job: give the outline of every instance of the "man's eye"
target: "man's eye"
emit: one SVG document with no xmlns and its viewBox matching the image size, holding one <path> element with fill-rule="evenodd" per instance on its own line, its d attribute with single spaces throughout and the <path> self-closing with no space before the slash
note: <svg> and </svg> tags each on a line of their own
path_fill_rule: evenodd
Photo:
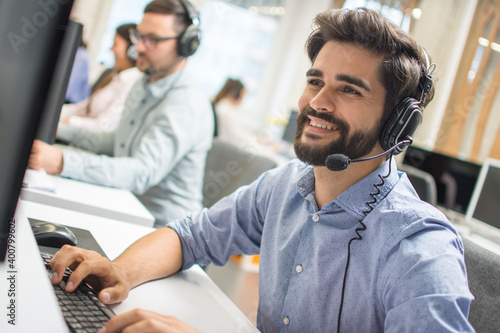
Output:
<svg viewBox="0 0 500 333">
<path fill-rule="evenodd" d="M 345 87 L 344 90 L 346 93 L 356 95 L 361 95 L 357 90 L 353 89 L 350 87 Z"/>
<path fill-rule="evenodd" d="M 308 79 L 307 82 L 309 85 L 316 86 L 322 86 L 322 85 L 321 81 L 314 79 Z"/>
</svg>

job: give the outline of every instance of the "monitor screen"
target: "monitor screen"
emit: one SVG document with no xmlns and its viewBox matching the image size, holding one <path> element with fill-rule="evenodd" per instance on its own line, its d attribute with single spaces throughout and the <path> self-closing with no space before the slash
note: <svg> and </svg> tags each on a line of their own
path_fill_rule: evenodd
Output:
<svg viewBox="0 0 500 333">
<path fill-rule="evenodd" d="M 481 167 L 480 165 L 435 152 L 430 151 L 411 145 L 406 151 L 404 158 L 403 163 L 412 166 L 428 173 L 432 175 L 436 183 L 438 205 L 445 207 L 464 214 L 469 204 Z"/>
<path fill-rule="evenodd" d="M 0 155 L 2 159 L 0 166 L 0 260 L 5 260 L 9 230 L 12 225 L 24 175 L 35 136 L 46 99 L 59 52 L 60 42 L 57 37 L 57 32 L 60 26 L 67 26 L 73 1 L 64 1 L 63 5 L 58 2 L 45 2 L 37 0 L 14 1 L 10 0 L 0 0 L 0 77 L 2 81 L 0 85 Z"/>
<path fill-rule="evenodd" d="M 500 161 L 491 159 L 487 159 L 483 165 L 476 185 L 473 194 L 466 216 L 469 221 L 470 217 L 493 226 L 500 229 Z"/>
<path fill-rule="evenodd" d="M 57 38 L 61 43 L 59 56 L 53 74 L 53 78 L 50 85 L 39 126 L 37 132 L 36 138 L 49 144 L 55 143 L 56 133 L 62 107 L 65 101 L 65 96 L 76 53 L 82 37 L 83 25 L 70 20 L 67 26 L 60 26 L 57 32 Z"/>
<path fill-rule="evenodd" d="M 282 139 L 283 140 L 290 143 L 294 143 L 296 131 L 296 119 L 298 114 L 298 110 L 292 110 L 290 114 L 288 123 L 283 134 Z"/>
</svg>

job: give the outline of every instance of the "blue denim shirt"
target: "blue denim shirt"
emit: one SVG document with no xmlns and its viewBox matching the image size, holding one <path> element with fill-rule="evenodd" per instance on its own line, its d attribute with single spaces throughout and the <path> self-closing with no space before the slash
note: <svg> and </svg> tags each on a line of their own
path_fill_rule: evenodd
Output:
<svg viewBox="0 0 500 333">
<path fill-rule="evenodd" d="M 406 175 L 397 171 L 395 163 L 389 161 L 344 192 L 331 202 L 318 209 L 314 195 L 314 168 L 296 160 L 280 168 L 267 172 L 252 184 L 223 199 L 209 209 L 170 224 L 180 237 L 183 251 L 184 269 L 196 263 L 205 264 L 212 262 L 221 266 L 234 254 L 260 254 L 258 328 L 264 332 L 336 332 L 344 278 L 345 286 L 340 327 L 342 332 L 466 332 L 473 331 L 467 319 L 470 303 L 473 297 L 469 291 L 463 256 L 463 247 L 460 237 L 441 212 L 418 198 Z M 374 184 L 381 183 L 379 176 L 387 176 L 391 162 L 391 173 L 379 188 L 380 192 L 371 212 L 364 218 L 364 211 L 369 210 L 367 203 L 372 201 L 371 193 L 378 193 Z M 349 241 L 357 237 L 356 229 L 363 239 L 351 241 L 349 269 L 344 277 Z M 361 227 L 360 219 L 366 225 L 366 231 Z"/>
<path fill-rule="evenodd" d="M 132 88 L 126 101 L 122 117 L 116 131 L 107 133 L 90 131 L 79 128 L 62 126 L 59 130 L 59 137 L 79 147 L 101 155 L 91 154 L 69 150 L 63 150 L 64 167 L 61 176 L 72 178 L 101 185 L 131 190 L 155 217 L 155 226 L 163 226 L 168 222 L 184 217 L 189 213 L 202 209 L 202 190 L 206 155 L 211 146 L 213 135 L 213 113 L 208 99 L 194 82 L 193 78 L 184 71 L 179 71 L 151 84 L 147 82 L 147 78 L 141 78 Z"/>
</svg>

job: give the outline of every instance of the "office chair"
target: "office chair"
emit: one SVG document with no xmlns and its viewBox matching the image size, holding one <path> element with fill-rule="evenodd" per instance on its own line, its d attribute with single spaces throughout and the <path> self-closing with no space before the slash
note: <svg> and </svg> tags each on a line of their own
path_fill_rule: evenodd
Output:
<svg viewBox="0 0 500 333">
<path fill-rule="evenodd" d="M 243 185 L 248 185 L 260 176 L 264 172 L 277 166 L 277 162 L 270 158 L 242 149 L 231 143 L 215 138 L 212 147 L 207 156 L 203 192 L 203 203 L 206 208 L 210 207 L 221 198 L 230 194 Z"/>
<path fill-rule="evenodd" d="M 500 327 L 500 283 L 499 279 L 500 273 L 500 256 L 484 248 L 463 236 L 462 236 L 465 252 L 465 262 L 468 276 L 470 292 L 476 297 L 471 304 L 469 316 L 469 321 L 477 333 L 486 332 L 498 332 Z"/>
<path fill-rule="evenodd" d="M 435 206 L 437 205 L 437 190 L 436 183 L 432 175 L 426 172 L 405 164 L 402 164 L 397 168 L 401 171 L 405 172 L 420 198 L 425 201 Z"/>
</svg>

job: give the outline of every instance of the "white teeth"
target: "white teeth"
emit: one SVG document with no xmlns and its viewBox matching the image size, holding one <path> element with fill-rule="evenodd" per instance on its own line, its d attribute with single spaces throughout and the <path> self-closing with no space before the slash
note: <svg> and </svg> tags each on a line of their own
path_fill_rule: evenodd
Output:
<svg viewBox="0 0 500 333">
<path fill-rule="evenodd" d="M 323 125 L 319 124 L 312 120 L 311 119 L 310 125 L 316 127 L 325 129 L 332 130 L 332 127 L 331 126 Z"/>
</svg>

